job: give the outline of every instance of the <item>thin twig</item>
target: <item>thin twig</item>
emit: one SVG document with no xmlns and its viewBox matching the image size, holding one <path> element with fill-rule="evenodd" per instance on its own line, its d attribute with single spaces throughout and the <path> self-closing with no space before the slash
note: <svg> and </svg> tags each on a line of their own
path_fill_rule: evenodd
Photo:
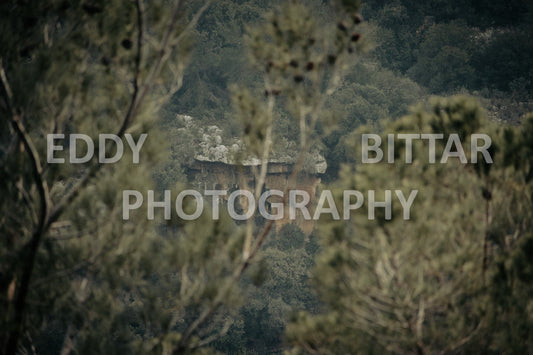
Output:
<svg viewBox="0 0 533 355">
<path fill-rule="evenodd" d="M 23 181 L 16 182 L 16 186 L 19 191 L 22 195 L 24 203 L 30 212 L 34 226 L 38 224 L 38 217 L 34 207 L 33 206 L 31 198 L 26 190 L 23 185 Z"/>
</svg>

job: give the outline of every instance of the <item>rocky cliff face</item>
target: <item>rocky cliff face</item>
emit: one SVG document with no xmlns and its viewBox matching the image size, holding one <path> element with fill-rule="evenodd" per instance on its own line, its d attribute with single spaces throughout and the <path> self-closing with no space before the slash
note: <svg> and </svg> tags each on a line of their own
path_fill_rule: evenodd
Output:
<svg viewBox="0 0 533 355">
<path fill-rule="evenodd" d="M 241 140 L 233 138 L 224 143 L 222 136 L 222 130 L 216 126 L 199 128 L 190 116 L 179 116 L 188 132 L 198 132 L 197 145 L 193 161 L 188 164 L 188 174 L 194 187 L 200 191 L 208 189 L 223 190 L 230 192 L 237 189 L 246 189 L 251 191 L 255 186 L 255 171 L 258 171 L 261 161 L 255 157 L 245 156 L 241 153 L 246 150 Z M 268 165 L 268 169 L 264 189 L 285 191 L 289 183 L 289 179 L 296 161 L 296 147 L 292 142 L 284 141 L 278 144 L 272 153 Z M 306 157 L 303 171 L 298 177 L 296 185 L 290 188 L 306 191 L 310 197 L 310 201 L 307 207 L 312 215 L 314 209 L 316 190 L 321 180 L 320 175 L 326 171 L 327 165 L 325 158 L 317 151 L 313 151 Z M 281 229 L 286 223 L 292 223 L 298 226 L 307 235 L 311 234 L 315 223 L 311 220 L 305 220 L 301 212 L 297 209 L 295 220 L 290 220 L 288 204 L 284 208 L 284 218 L 276 221 L 276 230 Z M 272 196 L 267 200 L 272 203 L 283 201 L 282 197 Z M 220 200 L 222 204 L 226 203 L 227 197 Z"/>
<path fill-rule="evenodd" d="M 189 167 L 189 175 L 194 186 L 197 190 L 201 191 L 209 189 L 218 190 L 225 190 L 229 192 L 225 197 L 220 199 L 222 204 L 227 204 L 227 195 L 233 191 L 239 189 L 246 189 L 252 192 L 255 186 L 254 174 L 251 166 L 242 166 L 216 162 L 198 161 Z M 289 184 L 289 178 L 292 172 L 292 164 L 278 163 L 272 163 L 266 176 L 264 189 L 285 191 Z M 309 194 L 310 200 L 306 207 L 307 207 L 312 216 L 314 210 L 316 191 L 321 179 L 319 175 L 310 174 L 305 173 L 299 175 L 297 181 L 296 186 L 291 186 L 291 189 L 303 190 Z M 284 217 L 276 221 L 276 231 L 279 231 L 285 224 L 290 223 L 297 225 L 306 235 L 311 235 L 315 223 L 311 220 L 306 220 L 300 211 L 296 209 L 296 218 L 292 220 L 289 217 L 289 206 L 286 202 L 283 209 L 284 213 Z M 277 196 L 270 196 L 268 200 L 269 204 L 282 202 L 282 198 Z M 245 208 L 244 204 L 241 200 L 241 205 Z"/>
</svg>

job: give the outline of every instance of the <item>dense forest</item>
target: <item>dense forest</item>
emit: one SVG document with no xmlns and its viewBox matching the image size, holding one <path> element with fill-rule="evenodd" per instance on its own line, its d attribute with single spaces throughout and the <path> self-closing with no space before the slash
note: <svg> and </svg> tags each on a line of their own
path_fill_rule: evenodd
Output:
<svg viewBox="0 0 533 355">
<path fill-rule="evenodd" d="M 533 2 L 525 0 L 450 1 L 374 0 L 235 0 L 151 1 L 49 0 L 37 2 L 10 0 L 0 3 L 0 196 L 0 354 L 284 354 L 532 354 L 533 348 Z M 306 207 L 292 199 L 293 190 L 312 196 Z M 259 203 L 267 190 L 280 193 L 266 202 Z M 231 197 L 245 189 L 250 198 Z M 271 217 L 285 207 L 279 219 Z"/>
</svg>

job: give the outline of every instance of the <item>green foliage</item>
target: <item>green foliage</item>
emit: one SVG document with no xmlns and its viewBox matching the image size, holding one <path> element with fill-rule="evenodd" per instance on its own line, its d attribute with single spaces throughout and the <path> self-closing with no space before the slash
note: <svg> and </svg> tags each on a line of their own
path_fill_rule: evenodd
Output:
<svg viewBox="0 0 533 355">
<path fill-rule="evenodd" d="M 429 89 L 434 93 L 455 93 L 463 88 L 470 90 L 497 89 L 510 93 L 518 88 L 531 92 L 531 66 L 530 62 L 531 42 L 527 37 L 532 30 L 527 18 L 531 16 L 532 7 L 528 2 L 519 0 L 510 2 L 492 1 L 482 4 L 475 1 L 430 1 L 422 2 L 403 0 L 384 3 L 380 1 L 367 1 L 363 12 L 375 21 L 377 47 L 373 54 L 381 64 L 397 72 L 406 73 L 418 83 Z M 529 95 L 525 94 L 520 100 L 525 101 Z"/>
<path fill-rule="evenodd" d="M 225 339 L 214 344 L 216 349 L 225 353 L 237 353 L 245 350 L 252 354 L 275 353 L 280 353 L 284 347 L 283 338 L 285 327 L 293 313 L 298 310 L 314 310 L 318 308 L 316 297 L 308 282 L 308 275 L 313 264 L 313 259 L 315 251 L 312 247 L 312 241 L 306 240 L 305 236 L 298 227 L 288 224 L 272 237 L 266 244 L 260 258 L 251 266 L 249 277 L 245 278 L 242 283 L 247 288 L 249 301 L 242 307 L 235 323 Z M 261 274 L 261 285 L 256 282 L 257 274 Z"/>
<path fill-rule="evenodd" d="M 407 8 L 398 1 L 385 4 L 378 10 L 373 10 L 378 12 L 371 18 L 379 24 L 376 37 L 377 47 L 374 52 L 375 55 L 384 66 L 399 72 L 404 73 L 416 62 L 416 50 L 420 41 L 415 34 L 415 26 L 419 23 L 418 19 L 410 15 Z"/>
<path fill-rule="evenodd" d="M 287 224 L 281 229 L 279 234 L 276 239 L 276 243 L 279 249 L 286 252 L 289 252 L 294 249 L 299 249 L 303 247 L 306 242 L 306 237 L 304 233 L 296 226 L 291 224 Z"/>
<path fill-rule="evenodd" d="M 411 77 L 434 92 L 449 92 L 456 88 L 462 87 L 469 87 L 473 79 L 474 70 L 471 66 L 469 62 L 474 48 L 473 37 L 475 33 L 471 28 L 452 23 L 453 24 L 437 24 L 430 27 L 424 35 L 419 47 L 419 52 L 416 64 L 410 68 L 408 72 Z"/>
<path fill-rule="evenodd" d="M 477 87 L 487 87 L 505 91 L 516 92 L 513 96 L 517 96 L 523 100 L 527 100 L 533 90 L 533 67 L 529 60 L 533 54 L 533 44 L 528 34 L 532 28 L 523 28 L 525 29 L 499 31 L 492 34 L 491 38 L 485 43 L 481 43 L 481 48 L 477 50 L 472 58 L 472 62 L 475 67 L 479 71 Z"/>
<path fill-rule="evenodd" d="M 32 3 L 9 1 L 0 4 L 0 214 L 0 353 L 140 353 L 277 353 L 293 345 L 293 353 L 526 353 L 532 348 L 531 182 L 533 178 L 533 116 L 527 116 L 515 127 L 488 123 L 476 101 L 465 98 L 437 99 L 396 121 L 429 92 L 448 93 L 475 91 L 498 120 L 513 120 L 531 109 L 531 3 L 526 1 L 368 1 L 361 10 L 359 0 L 305 1 L 216 0 L 202 15 L 203 1 L 75 1 L 53 0 Z M 213 123 L 225 132 L 224 140 L 242 137 L 249 153 L 266 163 L 278 148 L 295 159 L 295 170 L 313 171 L 314 153 L 322 151 L 330 168 L 322 180 L 331 184 L 338 200 L 343 189 L 419 189 L 409 221 L 402 221 L 400 205 L 393 205 L 393 219 L 370 221 L 356 212 L 351 221 L 324 222 L 310 237 L 291 224 L 269 235 L 266 223 L 236 225 L 223 210 L 218 221 L 208 212 L 198 221 L 162 220 L 162 209 L 156 209 L 155 221 L 148 221 L 146 206 L 133 212 L 129 221 L 122 220 L 122 190 L 145 191 L 171 189 L 173 199 L 187 187 L 188 169 Z M 385 133 L 457 133 L 468 145 L 471 132 L 491 135 L 494 164 L 428 164 L 427 145 L 414 143 L 414 163 L 360 165 L 358 151 L 360 133 L 379 128 Z M 135 165 L 129 150 L 118 164 L 101 165 L 94 159 L 85 164 L 46 164 L 46 133 L 84 133 L 96 140 L 99 133 L 150 134 Z M 260 193 L 266 168 L 252 171 Z M 356 60 L 371 41 L 377 45 L 370 56 Z M 317 293 L 308 286 L 309 270 L 316 264 L 312 278 Z M 404 156 L 406 147 L 395 145 L 397 160 Z M 196 205 L 187 199 L 185 209 L 190 212 Z M 187 124 L 186 115 L 194 116 L 194 125 Z M 65 139 L 65 154 L 73 149 Z M 361 22 L 360 9 L 370 23 Z"/>
<path fill-rule="evenodd" d="M 240 262 L 243 234 L 226 215 L 214 221 L 208 213 L 193 224 L 174 219 L 167 224 L 148 222 L 146 208 L 134 211 L 128 221 L 123 219 L 122 190 L 139 190 L 146 198 L 146 190 L 153 189 L 152 174 L 166 152 L 164 139 L 154 124 L 158 107 L 179 87 L 190 48 L 189 30 L 203 10 L 191 6 L 192 15 L 183 7 L 162 2 L 102 2 L 50 2 L 34 5 L 19 3 L 2 3 L 2 23 L 9 31 L 2 31 L 0 55 L 2 133 L 1 138 L 2 180 L 0 268 L 0 352 L 9 354 L 42 346 L 43 352 L 120 353 L 173 353 L 194 352 L 224 331 L 230 313 L 241 300 L 232 279 L 234 270 Z M 47 133 L 86 134 L 97 140 L 99 133 L 131 134 L 136 142 L 142 133 L 149 133 L 140 155 L 140 164 L 132 164 L 132 156 L 128 149 L 119 163 L 102 165 L 94 158 L 85 164 L 46 164 Z M 185 187 L 175 185 L 184 175 L 178 170 L 170 169 L 157 175 L 159 185 L 173 189 L 174 196 Z M 209 313 L 209 325 L 200 316 Z M 113 151 L 109 145 L 105 150 L 108 157 Z M 218 311 L 219 305 L 226 305 L 225 311 Z M 65 151 L 73 150 L 66 142 Z"/>
<path fill-rule="evenodd" d="M 383 122 L 382 140 L 387 133 L 443 133 L 446 138 L 451 133 L 458 133 L 467 148 L 471 133 L 486 133 L 492 138 L 493 148 L 490 152 L 495 164 L 460 164 L 456 159 L 445 164 L 428 164 L 428 145 L 413 144 L 413 164 L 404 163 L 405 147 L 401 144 L 395 146 L 396 163 L 359 164 L 355 172 L 352 166 L 344 166 L 338 187 L 340 200 L 343 189 L 374 190 L 379 191 L 393 187 L 405 191 L 419 189 L 409 220 L 403 220 L 399 204 L 392 206 L 392 220 L 385 220 L 383 214 L 370 221 L 365 214 L 354 212 L 351 221 L 330 222 L 321 226 L 322 250 L 313 273 L 313 279 L 320 298 L 327 306 L 323 314 L 316 316 L 301 314 L 287 328 L 287 338 L 296 346 L 294 353 L 310 353 L 314 350 L 324 353 L 432 353 L 438 351 L 463 353 L 497 351 L 520 353 L 530 345 L 531 320 L 528 311 L 532 301 L 526 282 L 529 266 L 523 257 L 530 244 L 531 202 L 531 184 L 528 179 L 530 155 L 515 166 L 506 158 L 515 147 L 509 135 L 527 137 L 532 133 L 529 121 L 521 127 L 497 127 L 485 121 L 482 110 L 473 100 L 460 97 L 451 99 L 434 99 L 429 111 L 419 109 L 395 122 Z M 354 136 L 355 150 L 359 156 L 359 133 L 371 132 L 371 127 L 363 127 Z M 519 151 L 526 152 L 530 144 L 521 139 Z M 437 158 L 443 150 L 445 142 L 441 141 L 436 145 Z M 501 324 L 512 319 L 517 328 L 506 328 Z M 512 214 L 500 213 L 513 210 Z"/>
<path fill-rule="evenodd" d="M 233 125 L 234 121 L 231 115 L 231 92 L 228 90 L 231 84 L 239 82 L 250 84 L 256 83 L 258 79 L 247 63 L 243 38 L 245 24 L 250 24 L 258 21 L 269 6 L 260 1 L 246 1 L 238 3 L 235 1 L 223 0 L 214 2 L 200 20 L 196 32 L 197 43 L 192 54 L 193 60 L 185 75 L 183 88 L 178 92 L 165 110 L 167 114 L 166 120 L 171 121 L 174 117 L 175 113 L 188 114 L 209 124 L 217 124 L 223 128 Z"/>
</svg>

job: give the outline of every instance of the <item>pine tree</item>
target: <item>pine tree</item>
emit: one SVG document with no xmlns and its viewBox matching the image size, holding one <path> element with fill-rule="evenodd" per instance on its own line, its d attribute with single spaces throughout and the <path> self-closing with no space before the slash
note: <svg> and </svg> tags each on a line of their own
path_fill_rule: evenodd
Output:
<svg viewBox="0 0 533 355">
<path fill-rule="evenodd" d="M 207 6 L 200 2 L 137 2 L 111 1 L 47 1 L 34 5 L 8 2 L 0 5 L 3 30 L 0 39 L 0 109 L 3 117 L 0 150 L 2 186 L 0 260 L 0 350 L 7 354 L 30 351 L 57 353 L 206 353 L 205 347 L 227 333 L 242 297 L 239 283 L 270 231 L 273 223 L 255 229 L 252 223 L 239 227 L 223 212 L 217 221 L 207 212 L 197 221 L 185 221 L 174 216 L 168 221 L 160 207 L 152 219 L 144 206 L 125 217 L 122 203 L 124 190 L 149 191 L 154 186 L 151 176 L 165 158 L 164 136 L 156 129 L 158 109 L 180 86 L 192 43 L 190 33 Z M 269 16 L 262 31 L 254 31 L 248 40 L 253 61 L 265 78 L 265 86 L 256 97 L 246 90 L 236 90 L 235 99 L 249 152 L 262 160 L 254 193 L 261 192 L 272 144 L 275 118 L 281 110 L 295 118 L 299 128 L 300 146 L 293 180 L 305 164 L 307 151 L 316 141 L 315 128 L 321 123 L 327 129 L 325 102 L 337 86 L 360 43 L 358 5 L 356 1 L 341 1 L 328 11 L 327 31 L 307 7 L 296 3 L 284 4 Z M 83 142 L 69 141 L 71 134 L 85 134 L 97 143 L 99 134 L 114 134 L 123 140 L 129 134 L 136 143 L 147 133 L 137 164 L 126 148 L 124 158 L 113 164 L 101 164 L 98 153 L 110 158 L 116 151 L 111 144 L 96 148 L 94 157 L 84 164 L 55 164 L 50 161 L 48 134 L 64 134 L 54 143 L 65 147 L 51 152 L 67 159 L 76 148 L 78 157 L 88 152 Z M 174 197 L 187 186 L 178 181 L 170 194 Z M 196 209 L 194 202 L 185 200 L 186 213 Z M 161 201 L 167 195 L 155 193 L 154 200 Z M 275 111 L 276 99 L 285 107 Z"/>
<path fill-rule="evenodd" d="M 377 210 L 376 220 L 370 220 L 366 212 L 367 200 L 359 210 L 352 211 L 350 221 L 331 221 L 322 225 L 322 251 L 313 274 L 314 285 L 326 308 L 320 315 L 298 314 L 288 327 L 286 337 L 294 347 L 292 353 L 420 353 L 476 353 L 501 352 L 522 353 L 531 348 L 531 287 L 527 281 L 531 276 L 531 260 L 526 261 L 525 255 L 531 251 L 531 137 L 533 125 L 531 115 L 518 127 L 499 125 L 488 122 L 482 109 L 473 99 L 462 97 L 433 100 L 428 110 L 420 106 L 410 114 L 394 122 L 384 121 L 380 127 L 364 126 L 352 135 L 356 160 L 361 161 L 361 134 L 379 131 L 383 142 L 387 142 L 387 134 L 413 133 L 442 134 L 446 137 L 455 132 L 464 144 L 468 164 L 462 164 L 457 157 L 440 165 L 440 155 L 445 148 L 446 138 L 436 142 L 436 163 L 430 163 L 430 153 L 427 142 L 417 141 L 413 144 L 413 163 L 405 163 L 406 148 L 402 141 L 395 140 L 395 163 L 387 164 L 387 151 L 381 163 L 344 166 L 336 195 L 340 200 L 343 190 L 375 190 L 378 202 L 385 200 L 382 191 L 386 189 L 400 189 L 407 197 L 409 190 L 418 189 L 408 221 L 401 217 L 403 212 L 400 203 L 392 203 L 392 219 L 386 219 L 382 208 Z M 486 134 L 493 140 L 489 151 L 494 163 L 488 164 L 479 153 L 477 163 L 471 163 L 470 146 L 472 134 Z"/>
<path fill-rule="evenodd" d="M 161 306 L 158 299 L 151 298 L 155 268 L 162 275 L 172 267 L 172 259 L 168 257 L 158 260 L 156 256 L 177 248 L 165 249 L 171 242 L 157 238 L 153 226 L 144 218 L 122 220 L 122 189 L 148 189 L 151 185 L 151 172 L 163 151 L 154 125 L 157 109 L 163 101 L 179 88 L 190 49 L 190 32 L 205 9 L 199 2 L 195 6 L 155 2 L 47 1 L 37 4 L 6 2 L 1 5 L 2 29 L 0 52 L 1 169 L 2 180 L 0 270 L 0 351 L 7 354 L 34 349 L 58 353 L 77 349 L 81 352 L 133 352 L 133 340 L 154 339 L 139 348 L 146 350 L 167 343 L 169 316 L 156 318 Z M 64 157 L 75 148 L 68 140 L 70 134 L 86 134 L 96 143 L 100 133 L 113 134 L 122 139 L 128 134 L 137 143 L 143 133 L 150 133 L 139 157 L 140 164 L 132 163 L 132 156 L 126 148 L 124 157 L 115 164 L 100 164 L 97 153 L 113 156 L 115 150 L 110 144 L 95 150 L 95 156 L 84 164 L 53 164 L 47 156 L 49 145 L 46 137 L 52 133 L 66 136 L 53 144 L 64 144 Z M 88 151 L 82 144 L 78 144 L 78 157 Z"/>
</svg>

